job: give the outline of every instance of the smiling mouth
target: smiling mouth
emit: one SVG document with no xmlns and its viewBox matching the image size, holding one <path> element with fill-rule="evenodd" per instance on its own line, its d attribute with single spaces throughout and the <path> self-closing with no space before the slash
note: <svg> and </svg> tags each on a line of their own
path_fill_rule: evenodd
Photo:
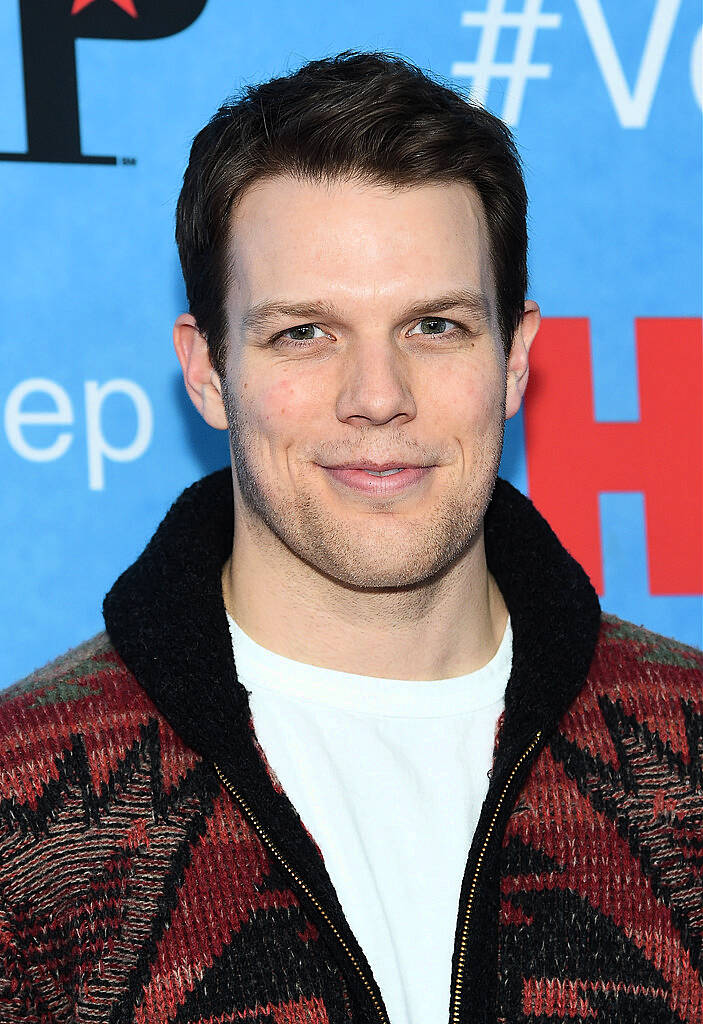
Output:
<svg viewBox="0 0 703 1024">
<path fill-rule="evenodd" d="M 416 487 L 427 478 L 434 467 L 410 466 L 403 466 L 379 470 L 367 468 L 337 467 L 322 467 L 334 483 L 345 489 L 350 489 L 362 494 L 377 497 L 383 497 L 397 495 Z"/>
</svg>

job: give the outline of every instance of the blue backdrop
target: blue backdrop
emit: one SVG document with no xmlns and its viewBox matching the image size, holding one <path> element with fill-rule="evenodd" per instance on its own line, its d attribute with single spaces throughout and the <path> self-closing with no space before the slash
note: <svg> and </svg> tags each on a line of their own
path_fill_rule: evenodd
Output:
<svg viewBox="0 0 703 1024">
<path fill-rule="evenodd" d="M 513 126 L 523 156 L 531 202 L 531 294 L 563 333 L 565 317 L 587 321 L 592 380 L 586 382 L 594 422 L 631 423 L 641 417 L 636 320 L 655 321 L 666 374 L 687 398 L 671 422 L 659 420 L 675 458 L 681 437 L 700 434 L 701 383 L 696 336 L 701 315 L 701 113 L 703 97 L 701 9 L 693 0 L 440 0 L 436 3 L 351 0 L 264 0 L 254 5 L 221 0 L 6 0 L 0 7 L 0 164 L 2 323 L 0 463 L 3 579 L 0 613 L 0 687 L 102 628 L 100 601 L 115 577 L 138 553 L 182 487 L 228 460 L 225 438 L 206 429 L 186 399 L 171 344 L 172 321 L 186 306 L 173 235 L 174 208 L 192 137 L 226 96 L 245 84 L 293 70 L 305 61 L 349 48 L 392 50 L 478 97 Z M 651 583 L 646 492 L 624 477 L 622 487 L 609 477 L 598 494 L 599 549 L 586 567 L 595 576 L 601 558 L 605 608 L 698 646 L 702 641 L 701 565 L 673 571 L 663 583 Z M 544 512 L 561 486 L 563 466 L 550 466 L 550 446 L 526 416 L 510 422 L 502 472 L 527 493 L 541 479 Z M 671 501 L 671 536 L 683 534 L 693 564 L 701 555 L 690 525 L 679 526 L 680 501 Z M 681 458 L 692 504 L 699 508 L 696 444 Z M 545 344 L 542 371 L 557 382 L 570 356 Z M 581 550 L 567 523 L 558 530 L 575 553 Z"/>
</svg>

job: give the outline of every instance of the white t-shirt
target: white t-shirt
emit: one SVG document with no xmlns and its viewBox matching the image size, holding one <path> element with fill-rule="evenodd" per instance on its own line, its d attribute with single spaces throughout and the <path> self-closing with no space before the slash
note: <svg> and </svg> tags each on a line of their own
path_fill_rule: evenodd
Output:
<svg viewBox="0 0 703 1024">
<path fill-rule="evenodd" d="M 256 735 L 283 788 L 318 845 L 348 921 L 369 962 L 393 1024 L 430 1024 L 448 1020 L 452 956 L 460 892 L 468 852 L 488 786 L 496 725 L 512 663 L 512 633 L 509 619 L 499 651 L 485 667 L 467 675 L 437 680 L 410 681 L 362 676 L 313 666 L 278 655 L 256 643 L 228 616 L 238 677 L 248 691 Z"/>
</svg>

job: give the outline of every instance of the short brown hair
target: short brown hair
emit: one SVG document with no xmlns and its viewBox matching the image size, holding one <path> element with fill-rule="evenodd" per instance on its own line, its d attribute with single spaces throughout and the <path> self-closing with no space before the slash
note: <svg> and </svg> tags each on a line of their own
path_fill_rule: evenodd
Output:
<svg viewBox="0 0 703 1024">
<path fill-rule="evenodd" d="M 439 182 L 466 181 L 474 187 L 482 202 L 488 230 L 497 303 L 498 324 L 507 354 L 522 315 L 527 285 L 527 199 L 519 157 L 510 130 L 499 118 L 432 78 L 405 59 L 386 53 L 347 50 L 333 57 L 309 62 L 293 74 L 248 87 L 223 105 L 194 139 L 177 206 L 176 237 L 190 310 L 207 341 L 213 366 L 221 373 L 225 366 L 227 328 L 226 308 L 228 227 L 232 212 L 250 184 L 265 177 L 288 175 L 315 181 L 348 179 L 399 187 Z"/>
</svg>

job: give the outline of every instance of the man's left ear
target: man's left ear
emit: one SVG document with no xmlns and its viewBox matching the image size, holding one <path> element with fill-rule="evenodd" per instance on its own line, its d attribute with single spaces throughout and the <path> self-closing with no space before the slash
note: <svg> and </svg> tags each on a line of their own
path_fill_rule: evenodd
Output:
<svg viewBox="0 0 703 1024">
<path fill-rule="evenodd" d="M 531 346 L 539 328 L 541 317 L 539 306 L 532 300 L 526 300 L 522 317 L 513 337 L 512 347 L 507 364 L 506 419 L 512 417 L 519 411 L 527 384 L 529 373 L 529 354 Z"/>
</svg>

